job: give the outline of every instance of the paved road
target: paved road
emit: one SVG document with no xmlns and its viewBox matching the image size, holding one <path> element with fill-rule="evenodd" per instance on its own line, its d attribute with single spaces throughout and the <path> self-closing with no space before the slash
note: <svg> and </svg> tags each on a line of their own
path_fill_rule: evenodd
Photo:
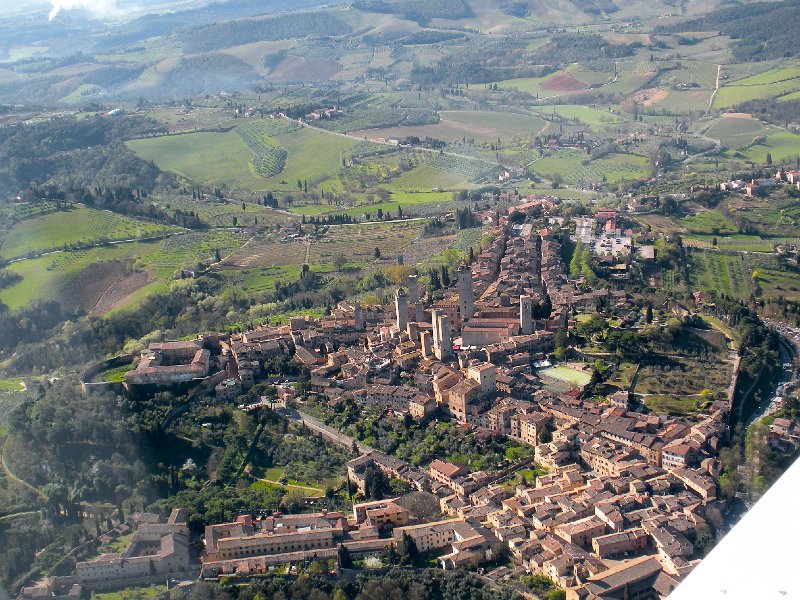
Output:
<svg viewBox="0 0 800 600">
<path fill-rule="evenodd" d="M 794 328 L 773 320 L 765 319 L 768 324 L 776 328 L 781 336 L 780 359 L 784 366 L 781 379 L 773 395 L 762 403 L 747 421 L 746 427 L 750 427 L 754 423 L 780 410 L 783 396 L 787 385 L 794 380 L 794 369 L 790 366 L 794 360 L 797 346 L 800 341 L 800 328 Z"/>
</svg>

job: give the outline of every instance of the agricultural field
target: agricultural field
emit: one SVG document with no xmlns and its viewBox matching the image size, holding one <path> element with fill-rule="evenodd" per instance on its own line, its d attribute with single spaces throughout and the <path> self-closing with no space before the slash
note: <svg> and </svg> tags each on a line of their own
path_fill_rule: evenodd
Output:
<svg viewBox="0 0 800 600">
<path fill-rule="evenodd" d="M 735 105 L 750 100 L 761 98 L 782 96 L 793 92 L 800 91 L 800 66 L 793 64 L 786 66 L 781 66 L 741 79 L 725 83 L 718 92 L 714 101 L 714 108 L 723 108 Z"/>
<path fill-rule="evenodd" d="M 292 265 L 300 265 L 307 262 L 307 244 L 299 241 L 269 241 L 254 239 L 250 240 L 234 254 L 225 259 L 220 267 L 236 269 L 247 269 L 263 267 L 276 267 Z"/>
<path fill-rule="evenodd" d="M 693 402 L 709 394 L 703 390 L 718 392 L 727 390 L 730 384 L 733 370 L 733 365 L 727 354 L 718 353 L 707 358 L 689 357 L 656 357 L 641 367 L 635 389 L 636 395 L 678 397 L 676 398 L 695 397 Z"/>
<path fill-rule="evenodd" d="M 60 249 L 67 245 L 90 245 L 109 241 L 142 238 L 178 231 L 178 228 L 152 223 L 118 215 L 110 212 L 81 207 L 76 209 L 56 212 L 20 221 L 6 233 L 0 246 L 0 255 L 5 258 L 12 258 L 51 249 Z"/>
<path fill-rule="evenodd" d="M 705 210 L 680 219 L 680 224 L 690 232 L 696 234 L 731 234 L 736 232 L 738 228 L 721 212 L 717 210 Z"/>
<path fill-rule="evenodd" d="M 530 168 L 540 176 L 547 177 L 555 173 L 560 173 L 566 182 L 576 185 L 588 185 L 592 183 L 606 182 L 612 185 L 623 180 L 639 179 L 647 176 L 648 160 L 642 156 L 627 154 L 611 154 L 595 160 L 581 150 L 565 149 L 530 163 Z"/>
<path fill-rule="evenodd" d="M 281 174 L 265 181 L 269 184 L 261 187 L 268 189 L 297 190 L 297 180 L 308 181 L 309 189 L 323 187 L 327 190 L 332 189 L 340 190 L 341 185 L 337 178 L 337 174 L 340 167 L 342 154 L 357 142 L 352 139 L 341 136 L 324 133 L 307 128 L 275 136 L 272 138 L 288 152 L 284 169 Z"/>
<path fill-rule="evenodd" d="M 434 125 L 439 122 L 439 116 L 435 111 L 428 109 L 409 109 L 385 106 L 387 107 L 358 107 L 332 120 L 318 121 L 317 126 L 331 131 L 343 133 L 354 132 L 361 132 L 380 128 L 427 126 Z"/>
<path fill-rule="evenodd" d="M 752 118 L 732 117 L 724 117 L 717 120 L 703 132 L 706 137 L 718 140 L 729 149 L 736 150 L 750 146 L 756 138 L 765 136 L 774 131 L 774 129 L 766 126 L 760 121 Z"/>
<path fill-rule="evenodd" d="M 744 300 L 750 297 L 755 290 L 752 278 L 752 270 L 746 256 L 740 253 L 725 253 L 717 251 L 694 250 L 687 250 L 689 277 L 689 285 L 692 290 L 715 291 Z"/>
<path fill-rule="evenodd" d="M 800 300 L 800 274 L 783 264 L 777 255 L 768 254 L 750 255 L 748 259 L 752 267 L 756 282 L 762 296 L 775 298 L 781 296 L 787 299 Z"/>
<path fill-rule="evenodd" d="M 235 130 L 224 132 L 203 132 L 164 136 L 128 141 L 127 146 L 144 159 L 152 161 L 162 170 L 174 173 L 189 180 L 206 186 L 255 191 L 260 191 L 268 188 L 263 178 L 257 175 L 250 165 L 253 159 L 253 153 Z"/>
<path fill-rule="evenodd" d="M 573 120 L 600 130 L 607 128 L 624 121 L 624 118 L 617 112 L 612 112 L 609 107 L 593 107 L 577 105 L 553 105 L 551 106 L 543 107 L 539 112 L 543 114 L 551 115 L 560 117 L 566 120 Z"/>
<path fill-rule="evenodd" d="M 344 256 L 348 268 L 364 266 L 375 261 L 374 252 L 376 247 L 380 249 L 382 260 L 386 259 L 391 260 L 413 242 L 421 236 L 425 225 L 425 221 L 408 221 L 393 223 L 367 223 L 330 227 L 322 238 L 311 243 L 307 264 L 324 265 L 333 265 L 339 255 Z"/>
<path fill-rule="evenodd" d="M 180 210 L 195 213 L 202 222 L 211 227 L 231 227 L 235 218 L 238 225 L 251 225 L 256 218 L 259 225 L 264 225 L 270 222 L 278 222 L 282 223 L 289 219 L 285 213 L 277 212 L 273 209 L 247 201 L 243 210 L 241 202 L 225 200 L 221 201 L 208 199 L 197 201 L 186 195 L 167 194 L 161 195 L 154 194 L 149 197 L 159 207 L 167 211 Z"/>
<path fill-rule="evenodd" d="M 416 136 L 423 140 L 426 136 L 451 142 L 455 141 L 472 140 L 477 143 L 491 143 L 499 139 L 506 140 L 521 136 L 536 135 L 549 125 L 545 120 L 535 116 L 509 112 L 491 111 L 441 111 L 438 123 L 429 125 L 404 125 L 393 127 L 351 131 L 352 136 L 368 138 L 402 138 Z"/>
<path fill-rule="evenodd" d="M 457 174 L 438 169 L 432 166 L 422 165 L 411 169 L 394 178 L 391 182 L 391 187 L 396 190 L 402 190 L 414 192 L 420 192 L 441 189 L 466 187 L 467 183 L 466 178 Z"/>
<path fill-rule="evenodd" d="M 765 164 L 767 161 L 767 153 L 771 156 L 773 163 L 790 165 L 795 163 L 797 158 L 800 157 L 800 135 L 785 131 L 769 134 L 766 139 L 749 147 L 741 152 L 744 158 L 757 164 Z"/>
<path fill-rule="evenodd" d="M 276 143 L 270 136 L 274 129 L 267 120 L 257 120 L 253 119 L 235 128 L 237 132 L 253 153 L 252 165 L 257 174 L 266 178 L 277 175 L 283 171 L 287 155 L 287 151 Z"/>
<path fill-rule="evenodd" d="M 212 262 L 218 248 L 222 256 L 226 256 L 245 243 L 244 235 L 234 230 L 189 233 L 155 242 L 135 242 L 53 254 L 22 261 L 9 265 L 8 269 L 22 276 L 22 280 L 16 284 L 0 291 L 0 300 L 14 310 L 36 300 L 58 300 L 65 309 L 88 313 L 101 314 L 135 305 L 150 294 L 167 290 L 179 269 L 193 268 L 200 262 Z"/>
</svg>

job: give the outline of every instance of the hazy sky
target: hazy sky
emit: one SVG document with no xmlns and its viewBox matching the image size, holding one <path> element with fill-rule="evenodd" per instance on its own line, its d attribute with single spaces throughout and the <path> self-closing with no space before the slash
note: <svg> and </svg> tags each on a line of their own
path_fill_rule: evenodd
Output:
<svg viewBox="0 0 800 600">
<path fill-rule="evenodd" d="M 208 3 L 201 0 L 0 0 L 0 12 L 6 15 L 28 13 L 32 10 L 49 10 L 50 19 L 55 17 L 60 11 L 79 8 L 87 10 L 93 15 L 99 17 L 118 17 L 133 16 L 151 11 L 162 12 L 172 9 L 182 10 L 188 7 Z"/>
</svg>

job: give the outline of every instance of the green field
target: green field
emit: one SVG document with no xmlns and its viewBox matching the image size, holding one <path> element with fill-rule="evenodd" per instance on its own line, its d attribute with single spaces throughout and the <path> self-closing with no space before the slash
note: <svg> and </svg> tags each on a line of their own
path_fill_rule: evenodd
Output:
<svg viewBox="0 0 800 600">
<path fill-rule="evenodd" d="M 624 119 L 618 114 L 605 109 L 576 105 L 555 105 L 542 108 L 542 114 L 556 115 L 568 120 L 576 120 L 586 125 L 593 127 L 604 128 L 623 121 Z"/>
<path fill-rule="evenodd" d="M 738 149 L 746 147 L 753 143 L 754 139 L 758 137 L 767 135 L 773 130 L 767 127 L 761 122 L 755 119 L 745 118 L 724 117 L 714 122 L 710 127 L 705 130 L 704 134 L 713 139 L 717 139 L 729 149 Z"/>
<path fill-rule="evenodd" d="M 284 469 L 281 467 L 274 467 L 266 470 L 257 477 L 257 481 L 252 484 L 253 489 L 260 489 L 277 488 L 289 493 L 301 494 L 305 497 L 316 498 L 321 498 L 325 493 L 324 488 L 306 482 L 302 482 L 291 479 L 286 479 L 286 483 L 279 483 L 285 478 Z"/>
<path fill-rule="evenodd" d="M 736 225 L 729 220 L 718 210 L 706 210 L 690 216 L 680 219 L 680 224 L 684 226 L 688 231 L 698 234 L 704 234 L 735 233 L 737 229 Z"/>
<path fill-rule="evenodd" d="M 464 135 L 469 137 L 471 133 L 474 139 L 492 141 L 498 138 L 509 138 L 529 134 L 535 135 L 548 125 L 545 120 L 535 116 L 507 112 L 493 111 L 443 111 L 440 116 L 445 123 L 450 122 L 463 126 Z"/>
<path fill-rule="evenodd" d="M 687 252 L 689 263 L 689 285 L 694 290 L 715 291 L 742 299 L 748 299 L 753 291 L 752 273 L 744 256 L 740 254 L 728 254 L 714 251 L 692 250 Z"/>
<path fill-rule="evenodd" d="M 699 397 L 688 397 L 660 395 L 649 395 L 644 398 L 644 404 L 649 410 L 655 414 L 667 414 L 682 415 L 691 414 L 699 411 L 706 401 Z"/>
<path fill-rule="evenodd" d="M 374 248 L 379 248 L 383 257 L 393 257 L 419 237 L 425 225 L 425 221 L 409 221 L 394 223 L 364 223 L 357 225 L 332 227 L 322 239 L 312 243 L 309 254 L 309 264 L 332 265 L 339 255 L 343 255 L 349 267 L 366 265 L 374 262 Z"/>
<path fill-rule="evenodd" d="M 464 187 L 468 184 L 464 177 L 457 174 L 441 170 L 431 166 L 422 165 L 405 172 L 391 181 L 391 187 L 396 190 L 419 191 L 426 191 L 456 187 Z"/>
<path fill-rule="evenodd" d="M 0 392 L 19 392 L 24 390 L 25 386 L 20 378 L 4 378 L 0 380 Z"/>
<path fill-rule="evenodd" d="M 101 381 L 115 383 L 121 383 L 125 381 L 125 374 L 132 369 L 132 364 L 127 364 L 122 366 L 109 369 L 99 374 L 98 379 Z"/>
<path fill-rule="evenodd" d="M 767 154 L 771 155 L 773 163 L 793 163 L 800 154 L 800 135 L 793 133 L 784 131 L 768 135 L 765 141 L 751 146 L 741 152 L 745 158 L 758 164 L 765 164 L 767 160 Z"/>
<path fill-rule="evenodd" d="M 116 280 L 124 274 L 123 265 L 131 265 L 132 269 L 147 274 L 146 281 L 130 290 L 130 294 L 125 296 L 127 306 L 135 305 L 150 294 L 165 291 L 173 280 L 176 272 L 183 268 L 193 267 L 200 261 L 211 262 L 218 248 L 224 257 L 237 249 L 244 243 L 244 235 L 232 229 L 206 232 L 195 232 L 154 242 L 135 242 L 53 254 L 11 264 L 7 268 L 22 276 L 22 280 L 15 285 L 0 291 L 0 300 L 14 310 L 36 300 L 59 300 L 62 304 L 83 303 L 93 304 L 92 300 L 98 300 Z M 79 277 L 90 269 L 105 269 L 111 264 L 118 266 L 98 277 L 90 277 L 84 282 Z M 79 286 L 74 285 L 75 281 L 82 282 Z"/>
<path fill-rule="evenodd" d="M 145 587 L 126 588 L 115 592 L 93 593 L 91 596 L 93 600 L 142 600 L 153 599 L 159 596 L 167 593 L 167 586 L 159 584 Z"/>
<path fill-rule="evenodd" d="M 721 108 L 731 106 L 745 101 L 773 96 L 780 96 L 800 90 L 800 66 L 792 65 L 770 70 L 725 84 L 718 92 L 714 101 L 714 107 Z"/>
<path fill-rule="evenodd" d="M 160 169 L 175 173 L 192 181 L 211 187 L 215 186 L 258 191 L 266 189 L 265 180 L 257 175 L 250 166 L 254 154 L 240 136 L 235 131 L 221 132 L 204 132 L 156 137 L 129 141 L 126 145 L 144 159 L 153 161 Z"/>
<path fill-rule="evenodd" d="M 557 366 L 546 368 L 539 371 L 540 374 L 544 376 L 578 386 L 586 386 L 591 380 L 591 373 L 575 369 L 565 365 L 557 365 Z"/>
<path fill-rule="evenodd" d="M 18 223 L 6 234 L 0 247 L 0 253 L 3 257 L 10 258 L 51 249 L 60 249 L 66 244 L 91 244 L 106 241 L 141 238 L 178 230 L 174 227 L 156 224 L 121 216 L 110 212 L 86 208 L 79 208 L 68 211 L 62 211 L 24 220 Z"/>
<path fill-rule="evenodd" d="M 571 149 L 563 149 L 531 163 L 530 168 L 540 176 L 547 177 L 555 173 L 560 173 L 566 182 L 577 185 L 584 185 L 594 182 L 606 182 L 610 184 L 618 183 L 624 179 L 628 180 L 646 177 L 647 173 L 647 159 L 641 156 L 629 154 L 610 154 L 596 160 L 581 150 Z"/>
<path fill-rule="evenodd" d="M 304 129 L 281 135 L 275 136 L 274 140 L 287 150 L 288 154 L 283 172 L 268 180 L 270 189 L 297 190 L 297 180 L 308 181 L 309 189 L 313 187 L 323 187 L 327 190 L 334 189 L 339 190 L 341 186 L 336 177 L 341 164 L 341 156 L 344 151 L 358 142 L 349 138 L 304 128 Z"/>
</svg>

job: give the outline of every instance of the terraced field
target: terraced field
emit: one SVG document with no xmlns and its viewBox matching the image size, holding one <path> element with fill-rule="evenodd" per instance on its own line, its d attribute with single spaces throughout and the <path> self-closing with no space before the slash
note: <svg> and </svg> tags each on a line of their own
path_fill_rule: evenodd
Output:
<svg viewBox="0 0 800 600">
<path fill-rule="evenodd" d="M 348 265 L 360 266 L 374 262 L 374 248 L 379 248 L 383 257 L 392 258 L 415 240 L 421 236 L 425 221 L 411 221 L 395 223 L 365 224 L 331 227 L 322 240 L 312 243 L 309 256 L 309 264 L 332 265 L 339 255 L 343 255 Z"/>
<path fill-rule="evenodd" d="M 246 269 L 254 267 L 271 267 L 303 264 L 306 260 L 306 244 L 296 241 L 287 241 L 283 242 L 277 241 L 250 240 L 237 252 L 223 262 L 223 268 Z"/>
</svg>

